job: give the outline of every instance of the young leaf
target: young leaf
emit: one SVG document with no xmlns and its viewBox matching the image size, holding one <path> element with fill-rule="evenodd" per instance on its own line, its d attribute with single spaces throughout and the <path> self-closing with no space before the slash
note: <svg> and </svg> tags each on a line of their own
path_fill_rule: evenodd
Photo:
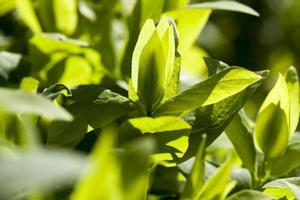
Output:
<svg viewBox="0 0 300 200">
<path fill-rule="evenodd" d="M 277 157 L 281 156 L 284 152 L 286 148 L 288 142 L 289 136 L 289 102 L 287 86 L 283 76 L 279 75 L 278 79 L 275 85 L 266 98 L 259 110 L 257 119 L 256 120 L 256 126 L 254 132 L 255 139 L 256 143 L 260 149 L 265 155 L 267 157 Z"/>
<path fill-rule="evenodd" d="M 132 71 L 131 64 L 134 50 L 138 40 L 139 34 L 141 29 L 144 24 L 149 19 L 157 20 L 160 18 L 164 4 L 165 0 L 156 1 L 150 0 L 137 0 L 135 4 L 134 9 L 129 19 L 128 27 L 129 31 L 129 39 L 126 45 L 126 50 L 123 56 L 121 63 L 121 70 L 123 78 L 128 79 L 130 76 Z"/>
<path fill-rule="evenodd" d="M 290 111 L 290 135 L 292 135 L 296 129 L 298 124 L 300 112 L 300 107 L 299 96 L 300 98 L 299 89 L 299 79 L 297 71 L 292 65 L 288 70 L 285 75 L 285 78 L 287 85 L 289 95 Z"/>
<path fill-rule="evenodd" d="M 254 73 L 245 69 L 237 67 L 232 67 L 212 76 L 208 79 L 195 85 L 170 99 L 158 107 L 154 112 L 155 115 L 174 114 L 190 111 L 200 107 L 205 106 L 216 103 L 241 91 L 245 89 L 249 86 L 260 80 L 261 76 Z"/>
<path fill-rule="evenodd" d="M 150 38 L 146 38 L 146 43 L 140 51 L 139 47 L 140 47 L 139 43 L 144 40 L 142 34 L 144 31 L 141 32 L 139 39 L 137 43 L 138 46 L 133 53 L 132 70 L 132 76 L 133 84 L 141 101 L 145 106 L 148 114 L 152 113 L 153 106 L 162 100 L 164 93 L 165 77 L 165 73 L 166 58 L 165 60 L 162 44 L 157 31 L 155 30 L 155 26 L 153 20 L 148 20 L 145 25 L 144 28 L 150 32 Z"/>
<path fill-rule="evenodd" d="M 18 90 L 7 89 L 5 88 L 0 88 L 0 111 L 4 112 L 16 114 L 34 114 L 54 120 L 60 120 L 71 121 L 73 118 L 69 113 L 62 108 L 57 106 L 45 98 L 41 96 L 26 92 Z"/>
<path fill-rule="evenodd" d="M 205 144 L 206 136 L 204 135 L 199 146 L 199 148 L 195 157 L 195 160 L 191 171 L 187 178 L 187 180 L 184 189 L 182 193 L 181 198 L 186 199 L 194 199 L 196 198 L 201 187 L 203 186 L 204 182 L 204 173 L 205 167 L 204 169 L 205 153 L 205 149 L 206 145 Z"/>
</svg>

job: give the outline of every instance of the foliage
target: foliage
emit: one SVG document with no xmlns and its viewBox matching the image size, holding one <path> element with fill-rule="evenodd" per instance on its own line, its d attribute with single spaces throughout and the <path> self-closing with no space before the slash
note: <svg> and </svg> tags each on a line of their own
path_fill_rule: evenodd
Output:
<svg viewBox="0 0 300 200">
<path fill-rule="evenodd" d="M 300 166 L 298 125 L 300 105 L 299 82 L 297 70 L 292 66 L 283 74 L 279 74 L 276 83 L 263 102 L 253 122 L 243 107 L 269 75 L 268 71 L 254 72 L 242 67 L 228 65 L 220 61 L 207 57 L 200 61 L 196 60 L 201 49 L 195 44 L 213 10 L 235 11 L 255 16 L 260 15 L 248 6 L 232 1 L 222 1 L 190 4 L 187 0 L 164 0 L 160 1 L 140 0 L 133 1 L 111 0 L 94 1 L 90 0 L 0 0 L 0 16 L 17 15 L 13 19 L 16 26 L 21 26 L 25 34 L 17 38 L 23 40 L 24 48 L 18 51 L 8 48 L 0 52 L 0 199 L 70 199 L 74 200 L 97 199 L 113 200 L 132 199 L 197 199 L 201 200 L 246 199 L 300 199 L 298 170 Z M 194 82 L 184 80 L 186 72 L 195 67 L 195 60 L 206 64 L 207 77 L 201 77 L 196 73 Z M 225 137 L 234 150 L 230 152 L 225 146 L 221 144 L 221 152 L 214 148 Z"/>
</svg>

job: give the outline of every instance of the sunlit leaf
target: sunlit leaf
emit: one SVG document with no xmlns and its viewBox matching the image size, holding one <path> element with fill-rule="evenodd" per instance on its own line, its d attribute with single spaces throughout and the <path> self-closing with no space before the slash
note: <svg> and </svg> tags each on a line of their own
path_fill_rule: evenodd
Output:
<svg viewBox="0 0 300 200">
<path fill-rule="evenodd" d="M 35 13 L 32 0 L 17 0 L 17 9 L 23 22 L 26 24 L 33 33 L 38 33 L 42 32 L 42 30 L 37 17 Z"/>
<path fill-rule="evenodd" d="M 191 126 L 184 121 L 176 117 L 165 116 L 154 118 L 146 117 L 134 118 L 130 119 L 121 125 L 119 135 L 119 143 L 125 143 L 132 140 L 143 136 L 148 137 L 154 138 L 158 145 L 158 152 L 153 156 L 155 160 L 160 161 L 171 161 L 169 162 L 175 161 L 179 158 L 181 158 L 187 149 L 188 145 L 188 138 L 190 131 Z"/>
<path fill-rule="evenodd" d="M 66 34 L 69 35 L 73 34 L 77 27 L 77 22 L 78 18 L 77 13 L 77 0 L 54 0 L 53 2 L 53 6 L 55 18 L 56 26 L 57 30 Z"/>
<path fill-rule="evenodd" d="M 292 135 L 296 129 L 298 124 L 300 112 L 300 104 L 299 99 L 300 95 L 299 91 L 299 79 L 298 74 L 296 69 L 293 66 L 289 68 L 290 69 L 286 72 L 285 77 L 286 81 L 289 95 L 290 113 L 290 135 Z"/>
<path fill-rule="evenodd" d="M 266 98 L 259 110 L 258 116 L 256 120 L 256 124 L 254 132 L 255 138 L 257 144 L 260 149 L 266 156 L 275 157 L 281 156 L 284 152 L 286 148 L 288 142 L 289 136 L 289 100 L 287 86 L 283 76 L 279 74 L 279 77 L 275 85 Z"/>
<path fill-rule="evenodd" d="M 216 103 L 241 91 L 245 89 L 249 86 L 260 80 L 261 76 L 242 68 L 232 67 L 212 76 L 208 79 L 202 82 L 201 82 L 171 98 L 155 110 L 154 114 L 157 115 L 170 114 L 174 114 L 192 110 L 200 107 Z"/>
</svg>

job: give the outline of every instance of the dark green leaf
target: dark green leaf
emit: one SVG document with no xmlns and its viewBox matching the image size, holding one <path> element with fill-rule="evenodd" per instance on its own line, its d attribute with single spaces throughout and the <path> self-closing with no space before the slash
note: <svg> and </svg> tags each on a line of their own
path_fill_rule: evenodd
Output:
<svg viewBox="0 0 300 200">
<path fill-rule="evenodd" d="M 79 143 L 84 136 L 87 132 L 89 124 L 93 129 L 100 128 L 106 125 L 120 117 L 124 115 L 133 111 L 134 109 L 133 103 L 128 99 L 116 93 L 96 87 L 95 89 L 86 94 L 80 99 L 76 102 L 66 107 L 69 112 L 73 114 L 74 119 L 71 123 L 59 122 L 53 122 L 49 128 L 48 137 L 48 145 L 53 146 L 73 146 Z"/>
</svg>

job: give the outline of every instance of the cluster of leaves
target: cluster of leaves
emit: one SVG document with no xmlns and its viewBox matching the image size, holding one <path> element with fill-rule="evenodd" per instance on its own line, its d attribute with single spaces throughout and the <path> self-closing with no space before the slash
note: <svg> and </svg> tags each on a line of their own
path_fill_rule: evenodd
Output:
<svg viewBox="0 0 300 200">
<path fill-rule="evenodd" d="M 231 1 L 190 4 L 185 0 L 166 0 L 158 1 L 146 0 L 126 1 L 27 0 L 0 1 L 0 14 L 17 13 L 19 19 L 28 29 L 28 53 L 20 54 L 4 51 L 0 53 L 0 158 L 0 199 L 70 199 L 74 200 L 99 199 L 199 199 L 203 200 L 220 199 L 300 199 L 299 177 L 280 178 L 296 170 L 300 166 L 299 151 L 299 135 L 296 131 L 300 111 L 298 74 L 292 66 L 284 75 L 279 75 L 277 82 L 261 106 L 255 124 L 242 109 L 245 103 L 268 76 L 268 71 L 254 72 L 209 58 L 204 59 L 209 74 L 204 80 L 197 76 L 197 83 L 185 82 L 182 78 L 195 62 L 199 58 L 190 56 L 199 50 L 195 43 L 212 10 L 219 9 L 241 12 L 258 16 L 256 12 L 247 6 Z M 236 150 L 241 164 L 236 165 L 234 156 L 228 158 L 224 164 L 209 162 L 207 149 L 224 131 Z"/>
</svg>

